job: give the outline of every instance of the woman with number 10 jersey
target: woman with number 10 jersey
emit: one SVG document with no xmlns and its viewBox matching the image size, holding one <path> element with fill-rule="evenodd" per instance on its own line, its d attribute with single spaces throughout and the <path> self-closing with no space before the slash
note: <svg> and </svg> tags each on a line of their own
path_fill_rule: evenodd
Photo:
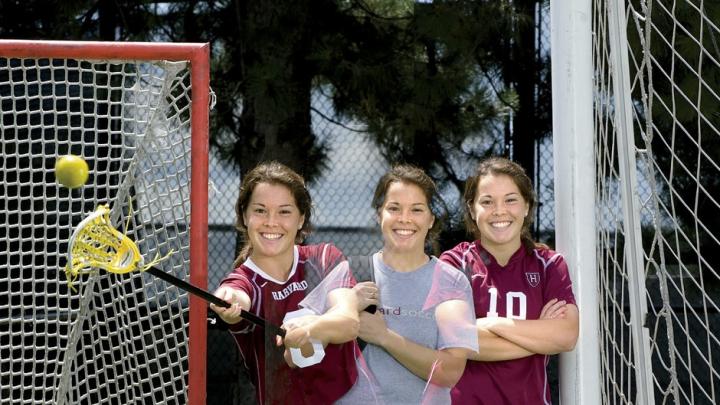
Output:
<svg viewBox="0 0 720 405">
<path fill-rule="evenodd" d="M 577 340 L 579 316 L 566 263 L 563 257 L 546 246 L 533 242 L 529 232 L 536 201 L 531 181 L 520 166 L 506 159 L 494 157 L 482 161 L 473 176 L 467 179 L 464 195 L 466 228 L 475 236 L 475 241 L 462 243 L 442 254 L 440 259 L 462 270 L 471 277 L 480 350 L 469 358 L 463 375 L 452 391 L 452 403 L 459 404 L 549 404 L 551 399 L 546 368 L 550 355 L 572 350 Z"/>
<path fill-rule="evenodd" d="M 298 313 L 302 301 L 314 285 L 330 275 L 349 274 L 342 253 L 331 244 L 299 245 L 310 229 L 311 199 L 302 177 L 287 167 L 277 162 L 262 163 L 245 175 L 236 205 L 238 230 L 244 235 L 245 245 L 235 262 L 236 269 L 222 281 L 215 295 L 233 304 L 230 308 L 210 306 L 229 326 L 256 391 L 257 404 L 331 404 L 342 398 L 359 380 L 359 350 L 355 341 L 359 328 L 358 305 L 352 277 L 338 277 L 332 288 L 327 290 L 327 305 L 323 313 L 302 315 L 289 321 L 288 314 Z M 254 313 L 274 324 L 282 324 L 287 334 L 281 339 L 241 318 L 241 309 Z M 307 363 L 298 368 L 288 350 L 301 348 L 307 359 L 313 352 L 313 343 L 324 345 L 324 357 L 318 364 Z"/>
</svg>

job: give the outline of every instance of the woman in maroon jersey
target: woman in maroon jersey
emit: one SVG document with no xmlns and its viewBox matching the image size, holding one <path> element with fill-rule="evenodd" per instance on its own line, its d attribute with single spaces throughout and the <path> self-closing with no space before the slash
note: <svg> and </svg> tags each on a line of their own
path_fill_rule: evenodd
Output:
<svg viewBox="0 0 720 405">
<path fill-rule="evenodd" d="M 256 390 L 258 404 L 330 404 L 341 398 L 358 380 L 356 361 L 357 346 L 354 340 L 358 333 L 359 322 L 356 297 L 349 279 L 327 294 L 328 309 L 323 315 L 307 315 L 282 325 L 287 331 L 282 347 L 278 338 L 240 318 L 240 309 L 252 312 L 275 324 L 282 324 L 287 314 L 299 310 L 298 304 L 305 297 L 310 279 L 323 279 L 345 259 L 342 254 L 334 245 L 326 244 L 299 246 L 310 230 L 311 199 L 302 177 L 287 167 L 276 162 L 260 164 L 246 175 L 241 186 L 236 208 L 237 217 L 236 226 L 244 237 L 245 245 L 235 262 L 236 269 L 223 280 L 215 295 L 235 305 L 230 308 L 211 307 L 230 327 Z M 286 348 L 307 348 L 310 341 L 321 342 L 325 347 L 325 356 L 320 363 L 304 367 L 295 367 Z"/>
<path fill-rule="evenodd" d="M 470 274 L 473 292 L 480 350 L 469 359 L 463 375 L 452 391 L 453 404 L 546 404 L 551 402 L 546 366 L 550 355 L 573 350 L 578 336 L 578 312 L 566 263 L 563 257 L 546 246 L 534 242 L 529 233 L 536 201 L 531 181 L 520 166 L 504 158 L 494 157 L 482 161 L 474 174 L 467 180 L 464 195 L 466 228 L 474 237 L 475 241 L 462 243 L 441 255 L 440 259 Z"/>
</svg>

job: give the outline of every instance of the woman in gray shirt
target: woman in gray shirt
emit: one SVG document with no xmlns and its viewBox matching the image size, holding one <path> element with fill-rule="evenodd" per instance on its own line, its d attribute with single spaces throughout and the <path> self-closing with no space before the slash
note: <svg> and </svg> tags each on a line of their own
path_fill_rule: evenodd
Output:
<svg viewBox="0 0 720 405">
<path fill-rule="evenodd" d="M 354 288 L 362 309 L 369 305 L 378 305 L 375 314 L 361 312 L 359 337 L 368 343 L 362 353 L 376 381 L 379 401 L 388 404 L 450 404 L 450 390 L 462 375 L 468 354 L 479 349 L 470 284 L 466 276 L 453 267 L 425 253 L 425 246 L 441 229 L 431 206 L 437 192 L 434 182 L 420 169 L 407 165 L 400 165 L 393 168 L 379 180 L 373 200 L 384 239 L 383 249 L 373 255 L 374 282 L 360 282 Z M 352 389 L 344 399 L 348 403 L 362 403 L 363 397 L 354 398 Z"/>
</svg>

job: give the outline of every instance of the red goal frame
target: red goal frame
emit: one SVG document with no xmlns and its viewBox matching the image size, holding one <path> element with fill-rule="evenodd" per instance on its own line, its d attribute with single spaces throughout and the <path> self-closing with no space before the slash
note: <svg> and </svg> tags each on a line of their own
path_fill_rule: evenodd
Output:
<svg viewBox="0 0 720 405">
<path fill-rule="evenodd" d="M 0 40 L 0 56 L 18 58 L 61 58 L 90 60 L 95 59 L 151 60 L 186 61 L 190 62 L 192 92 L 191 97 L 191 145 L 192 149 L 191 166 L 190 282 L 194 285 L 207 290 L 208 244 L 208 198 L 207 194 L 209 141 L 209 63 L 210 47 L 208 43 L 167 43 L 76 41 L 10 40 Z M 206 400 L 207 303 L 194 295 L 189 295 L 189 306 L 188 379 L 188 401 L 190 405 L 204 405 Z"/>
</svg>

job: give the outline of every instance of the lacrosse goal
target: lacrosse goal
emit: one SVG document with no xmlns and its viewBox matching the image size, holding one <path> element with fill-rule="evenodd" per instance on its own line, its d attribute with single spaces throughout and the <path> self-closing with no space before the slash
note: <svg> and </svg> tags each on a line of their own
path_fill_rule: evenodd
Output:
<svg viewBox="0 0 720 405">
<path fill-rule="evenodd" d="M 155 266 L 204 289 L 207 285 L 207 232 L 209 53 L 208 44 L 113 43 L 0 40 L 0 90 L 2 154 L 0 158 L 0 303 L 0 397 L 15 404 L 55 403 L 60 404 L 204 404 L 205 396 L 206 302 L 156 278 L 138 271 L 122 275 L 96 270 L 78 277 L 70 289 L 65 274 L 68 240 L 75 226 L 99 204 L 109 204 L 112 224 L 136 242 L 143 257 L 168 257 Z M 90 164 L 90 181 L 80 189 L 69 190 L 55 183 L 53 169 L 56 158 L 68 154 L 80 155 Z"/>
<path fill-rule="evenodd" d="M 562 140 L 569 145 L 579 138 L 588 138 L 591 154 L 561 171 L 556 178 L 571 177 L 592 184 L 592 189 L 573 193 L 570 187 L 555 196 L 562 199 L 574 194 L 584 196 L 595 210 L 582 219 L 593 234 L 578 242 L 592 247 L 578 278 L 592 281 L 578 287 L 582 295 L 592 291 L 598 299 L 581 308 L 581 318 L 595 320 L 595 324 L 581 330 L 581 340 L 591 336 L 594 344 L 579 345 L 577 358 L 588 358 L 599 364 L 595 368 L 582 361 L 567 370 L 579 375 L 595 373 L 576 385 L 577 399 L 590 390 L 598 392 L 580 403 L 646 404 L 720 404 L 720 157 L 720 114 L 716 111 L 720 98 L 720 7 L 716 2 L 629 0 L 595 0 L 591 2 L 568 2 L 567 7 L 583 7 L 565 20 L 588 26 L 582 41 L 564 34 L 573 26 L 558 27 L 557 44 L 587 62 L 587 67 L 568 75 L 562 68 L 574 63 L 559 64 L 560 79 L 587 81 L 587 92 L 579 86 L 563 93 L 571 98 L 582 92 L 584 97 L 568 101 L 569 122 L 589 125 L 571 132 Z M 577 149 L 565 149 L 560 158 L 580 155 Z M 569 216 L 570 210 L 558 211 Z"/>
</svg>

